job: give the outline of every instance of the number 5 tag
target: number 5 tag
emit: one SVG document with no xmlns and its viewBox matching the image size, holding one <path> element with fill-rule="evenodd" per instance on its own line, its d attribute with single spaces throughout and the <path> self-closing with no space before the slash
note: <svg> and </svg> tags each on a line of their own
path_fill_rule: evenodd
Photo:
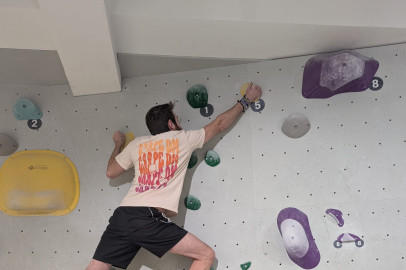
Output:
<svg viewBox="0 0 406 270">
<path fill-rule="evenodd" d="M 265 104 L 264 100 L 260 99 L 258 101 L 254 102 L 251 103 L 251 109 L 255 112 L 260 112 L 265 108 Z"/>
</svg>

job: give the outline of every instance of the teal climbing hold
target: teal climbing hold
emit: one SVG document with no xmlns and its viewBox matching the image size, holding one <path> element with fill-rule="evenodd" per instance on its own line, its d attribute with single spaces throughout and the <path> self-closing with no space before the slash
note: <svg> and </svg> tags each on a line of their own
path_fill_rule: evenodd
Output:
<svg viewBox="0 0 406 270">
<path fill-rule="evenodd" d="M 42 113 L 39 107 L 34 104 L 31 100 L 24 98 L 20 98 L 16 103 L 14 106 L 13 111 L 14 116 L 19 120 L 37 120 L 42 118 Z"/>
<path fill-rule="evenodd" d="M 193 152 L 190 158 L 188 165 L 188 169 L 192 168 L 197 164 L 198 158 L 196 153 L 194 152 Z"/>
<path fill-rule="evenodd" d="M 206 154 L 205 158 L 205 162 L 210 166 L 213 167 L 217 166 L 220 162 L 220 158 L 218 154 L 214 151 L 213 150 L 209 150 Z"/>
<path fill-rule="evenodd" d="M 190 195 L 185 198 L 184 203 L 186 207 L 187 208 L 191 210 L 197 210 L 201 207 L 201 203 L 199 199 L 192 195 Z"/>
<path fill-rule="evenodd" d="M 251 266 L 251 262 L 246 262 L 248 263 L 241 264 L 240 266 L 242 270 L 246 270 L 250 268 Z"/>
<path fill-rule="evenodd" d="M 198 84 L 189 88 L 187 92 L 187 99 L 189 103 L 192 108 L 204 108 L 207 106 L 208 102 L 208 95 L 207 90 L 205 86 L 200 84 Z"/>
</svg>

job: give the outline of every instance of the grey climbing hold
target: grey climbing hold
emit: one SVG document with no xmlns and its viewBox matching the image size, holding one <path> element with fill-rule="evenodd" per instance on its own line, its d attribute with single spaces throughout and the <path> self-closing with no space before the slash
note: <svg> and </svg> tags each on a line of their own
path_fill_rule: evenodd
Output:
<svg viewBox="0 0 406 270">
<path fill-rule="evenodd" d="M 192 108 L 205 108 L 208 104 L 208 95 L 207 90 L 205 86 L 200 84 L 198 84 L 189 88 L 187 92 L 187 99 L 189 103 Z"/>
<path fill-rule="evenodd" d="M 309 121 L 305 116 L 301 114 L 295 113 L 286 118 L 281 128 L 283 133 L 287 136 L 291 138 L 299 138 L 303 136 L 309 131 L 311 126 Z"/>
<path fill-rule="evenodd" d="M 201 207 L 201 203 L 199 199 L 192 195 L 190 195 L 185 198 L 184 203 L 186 207 L 187 208 L 191 210 L 197 210 Z"/>
<path fill-rule="evenodd" d="M 8 156 L 12 154 L 17 150 L 18 146 L 17 142 L 10 136 L 6 134 L 0 133 L 0 156 Z"/>
<path fill-rule="evenodd" d="M 192 168 L 197 164 L 198 158 L 196 153 L 194 152 L 193 152 L 190 158 L 188 165 L 188 169 Z"/>
<path fill-rule="evenodd" d="M 205 159 L 206 164 L 210 165 L 209 166 L 213 167 L 217 166 L 220 162 L 220 158 L 218 154 L 214 151 L 213 150 L 209 150 L 206 154 Z"/>
</svg>

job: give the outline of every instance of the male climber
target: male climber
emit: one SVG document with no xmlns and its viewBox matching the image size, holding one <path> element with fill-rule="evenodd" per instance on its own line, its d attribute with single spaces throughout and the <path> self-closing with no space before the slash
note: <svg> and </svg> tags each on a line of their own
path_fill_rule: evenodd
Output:
<svg viewBox="0 0 406 270">
<path fill-rule="evenodd" d="M 108 162 L 106 174 L 108 178 L 116 178 L 129 168 L 134 167 L 135 176 L 131 187 L 118 208 L 114 212 L 87 269 L 109 270 L 113 266 L 126 269 L 141 247 L 149 251 L 160 258 L 167 252 L 185 256 L 193 259 L 190 270 L 209 270 L 215 257 L 214 251 L 207 245 L 195 236 L 172 222 L 169 217 L 175 216 L 178 211 L 179 201 L 188 164 L 192 152 L 221 132 L 226 130 L 250 107 L 250 103 L 261 97 L 262 91 L 260 87 L 250 83 L 244 97 L 236 103 L 233 107 L 221 114 L 209 124 L 200 130 L 184 131 L 179 123 L 178 117 L 173 111 L 174 104 L 170 103 L 156 106 L 150 109 L 146 116 L 146 124 L 152 136 L 136 137 L 120 154 L 120 149 L 125 142 L 125 136 L 117 130 L 113 136 L 115 147 Z"/>
</svg>

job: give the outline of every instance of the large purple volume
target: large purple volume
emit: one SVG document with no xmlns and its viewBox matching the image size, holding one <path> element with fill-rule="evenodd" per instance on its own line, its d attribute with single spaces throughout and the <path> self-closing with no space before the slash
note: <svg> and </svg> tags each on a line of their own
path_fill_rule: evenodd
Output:
<svg viewBox="0 0 406 270">
<path fill-rule="evenodd" d="M 288 207 L 280 211 L 277 218 L 277 224 L 288 254 L 291 260 L 299 266 L 305 269 L 311 269 L 316 267 L 320 261 L 320 254 L 312 234 L 308 218 L 306 214 L 295 208 Z"/>
<path fill-rule="evenodd" d="M 343 51 L 339 52 L 315 56 L 308 60 L 304 68 L 302 91 L 303 98 L 328 98 L 337 94 L 348 92 L 360 92 L 366 90 L 370 86 L 375 74 L 378 69 L 379 65 L 378 61 L 374 60 L 354 51 Z"/>
</svg>

